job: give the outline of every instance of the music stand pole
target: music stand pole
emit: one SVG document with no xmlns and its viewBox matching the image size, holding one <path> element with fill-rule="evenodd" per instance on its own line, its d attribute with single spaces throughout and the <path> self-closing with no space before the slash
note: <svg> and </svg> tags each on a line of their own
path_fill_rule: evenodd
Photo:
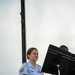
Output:
<svg viewBox="0 0 75 75">
<path fill-rule="evenodd" d="M 60 66 L 61 65 L 57 64 L 58 71 L 58 75 L 60 75 Z"/>
</svg>

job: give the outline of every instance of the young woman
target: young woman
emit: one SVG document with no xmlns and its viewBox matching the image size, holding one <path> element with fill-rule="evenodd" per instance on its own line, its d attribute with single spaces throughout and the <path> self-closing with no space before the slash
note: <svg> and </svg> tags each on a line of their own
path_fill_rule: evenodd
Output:
<svg viewBox="0 0 75 75">
<path fill-rule="evenodd" d="M 19 75 L 44 75 L 41 71 L 41 66 L 36 63 L 36 62 L 38 59 L 38 54 L 39 54 L 37 49 L 33 47 L 29 49 L 28 49 L 27 53 L 27 57 L 29 61 L 25 63 L 23 63 L 19 71 Z"/>
</svg>

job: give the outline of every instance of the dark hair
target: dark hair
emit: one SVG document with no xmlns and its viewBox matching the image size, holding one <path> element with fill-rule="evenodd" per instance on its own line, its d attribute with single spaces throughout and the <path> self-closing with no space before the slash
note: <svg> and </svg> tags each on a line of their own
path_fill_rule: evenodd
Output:
<svg viewBox="0 0 75 75">
<path fill-rule="evenodd" d="M 61 45 L 59 48 L 63 50 L 68 51 L 68 47 L 64 45 Z"/>
<path fill-rule="evenodd" d="M 33 47 L 32 47 L 28 49 L 27 54 L 27 58 L 29 59 L 28 55 L 30 55 L 31 54 L 33 50 L 37 50 L 38 52 L 37 48 Z"/>
</svg>

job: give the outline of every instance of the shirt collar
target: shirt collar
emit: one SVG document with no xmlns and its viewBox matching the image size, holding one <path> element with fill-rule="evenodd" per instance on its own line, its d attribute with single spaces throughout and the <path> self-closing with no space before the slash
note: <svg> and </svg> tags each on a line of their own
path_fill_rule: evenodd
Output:
<svg viewBox="0 0 75 75">
<path fill-rule="evenodd" d="M 28 63 L 29 67 L 33 67 L 34 69 L 34 66 L 29 62 L 31 61 L 28 61 Z M 36 66 L 35 67 L 37 67 L 37 63 Z"/>
<path fill-rule="evenodd" d="M 29 60 L 28 63 L 29 67 L 33 66 L 32 65 Z"/>
</svg>

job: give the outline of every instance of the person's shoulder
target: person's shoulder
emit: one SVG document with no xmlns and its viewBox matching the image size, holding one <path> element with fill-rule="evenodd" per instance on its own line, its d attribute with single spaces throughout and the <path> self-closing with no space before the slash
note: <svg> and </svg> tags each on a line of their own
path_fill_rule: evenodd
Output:
<svg viewBox="0 0 75 75">
<path fill-rule="evenodd" d="M 28 67 L 28 63 L 26 62 L 22 64 L 21 68 L 26 67 Z"/>
<path fill-rule="evenodd" d="M 23 66 L 28 66 L 28 62 L 26 62 L 21 65 Z"/>
<path fill-rule="evenodd" d="M 21 65 L 27 65 L 27 62 L 25 62 Z"/>
<path fill-rule="evenodd" d="M 40 68 L 42 67 L 38 64 L 36 65 Z"/>
<path fill-rule="evenodd" d="M 37 64 L 37 65 L 41 67 L 41 65 Z"/>
<path fill-rule="evenodd" d="M 28 74 L 28 69 L 27 62 L 25 63 L 23 63 L 19 70 L 19 74 L 21 75 L 22 74 Z"/>
</svg>

